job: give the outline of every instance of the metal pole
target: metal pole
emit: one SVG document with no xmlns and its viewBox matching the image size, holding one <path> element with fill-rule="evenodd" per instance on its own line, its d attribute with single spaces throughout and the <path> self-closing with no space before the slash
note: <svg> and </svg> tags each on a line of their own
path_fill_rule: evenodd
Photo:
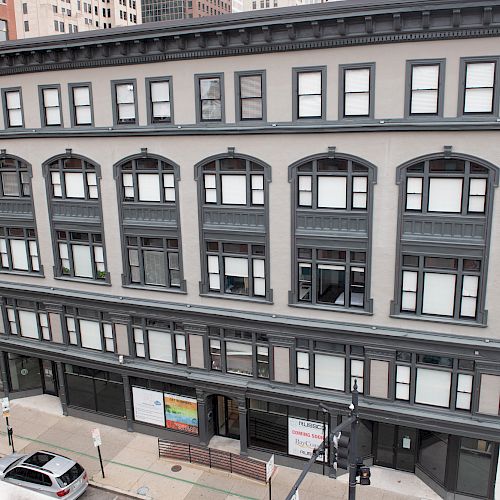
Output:
<svg viewBox="0 0 500 500">
<path fill-rule="evenodd" d="M 100 446 L 97 446 L 98 453 L 100 464 L 101 469 L 102 473 L 102 477 L 105 478 L 104 470 L 103 465 L 101 453 L 100 448 Z"/>
<path fill-rule="evenodd" d="M 268 484 L 269 486 L 269 500 L 272 500 L 272 484 L 271 486 L 272 480 L 272 474 L 271 477 L 270 476 Z"/>
<path fill-rule="evenodd" d="M 10 418 L 6 417 L 6 425 L 7 429 L 8 441 L 9 447 L 11 444 L 11 439 L 9 423 L 9 419 Z"/>
<path fill-rule="evenodd" d="M 349 453 L 349 491 L 348 500 L 355 500 L 356 492 L 356 480 L 357 458 L 357 434 L 359 421 L 358 418 L 358 402 L 357 379 L 355 379 L 352 394 L 352 406 L 351 415 L 354 419 L 351 424 L 350 448 Z"/>
<path fill-rule="evenodd" d="M 325 449 L 323 455 L 322 473 L 323 477 L 325 475 L 326 455 L 326 449 L 327 447 L 325 442 L 326 438 L 326 434 L 325 415 L 325 411 L 322 411 L 323 419 L 323 441 L 325 444 Z"/>
</svg>

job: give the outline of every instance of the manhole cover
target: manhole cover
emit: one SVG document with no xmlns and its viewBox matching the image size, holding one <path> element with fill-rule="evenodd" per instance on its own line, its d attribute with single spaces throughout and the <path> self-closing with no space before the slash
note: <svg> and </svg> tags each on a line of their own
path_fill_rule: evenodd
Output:
<svg viewBox="0 0 500 500">
<path fill-rule="evenodd" d="M 171 467 L 171 471 L 174 472 L 178 472 L 182 470 L 182 467 L 179 465 L 175 465 Z"/>
</svg>

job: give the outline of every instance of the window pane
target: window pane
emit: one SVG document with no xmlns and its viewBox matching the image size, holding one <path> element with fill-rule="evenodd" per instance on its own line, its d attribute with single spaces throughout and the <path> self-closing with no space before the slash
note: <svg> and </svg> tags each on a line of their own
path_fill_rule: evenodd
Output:
<svg viewBox="0 0 500 500">
<path fill-rule="evenodd" d="M 67 173 L 67 171 L 64 175 L 66 191 L 66 198 L 84 198 L 85 196 L 84 182 L 82 173 Z"/>
<path fill-rule="evenodd" d="M 347 181 L 346 177 L 320 176 L 318 179 L 318 208 L 333 208 L 346 209 L 346 191 Z"/>
<path fill-rule="evenodd" d="M 246 175 L 221 175 L 222 189 L 222 203 L 226 204 L 245 205 L 247 201 L 246 200 Z"/>
<path fill-rule="evenodd" d="M 5 97 L 6 95 L 7 109 L 11 110 L 13 109 L 17 109 L 21 107 L 20 99 L 20 95 L 19 91 L 14 91 L 10 92 L 6 92 Z"/>
<path fill-rule="evenodd" d="M 314 94 L 321 94 L 321 72 L 304 72 L 298 74 L 298 91 L 299 95 Z"/>
<path fill-rule="evenodd" d="M 428 210 L 431 212 L 439 212 L 458 213 L 461 211 L 462 199 L 462 190 L 463 180 L 455 178 L 430 178 L 429 195 L 429 201 Z"/>
<path fill-rule="evenodd" d="M 345 93 L 356 92 L 369 92 L 369 85 L 370 71 L 367 67 L 362 69 L 351 69 L 345 70 Z"/>
<path fill-rule="evenodd" d="M 345 358 L 341 357 L 319 354 L 315 354 L 315 380 L 314 384 L 316 387 L 344 391 L 345 389 Z"/>
<path fill-rule="evenodd" d="M 37 321 L 35 312 L 20 310 L 18 311 L 20 327 L 20 332 L 23 337 L 39 339 L 39 334 Z"/>
<path fill-rule="evenodd" d="M 20 109 L 15 109 L 8 111 L 8 125 L 12 127 L 16 127 L 21 126 L 23 125 L 22 114 L 22 110 Z"/>
<path fill-rule="evenodd" d="M 133 84 L 120 84 L 116 86 L 116 95 L 118 104 L 130 103 L 134 103 L 134 88 Z"/>
<path fill-rule="evenodd" d="M 169 101 L 169 82 L 151 82 L 151 99 L 153 103 L 158 102 L 165 101 Z"/>
<path fill-rule="evenodd" d="M 163 361 L 171 363 L 173 360 L 172 353 L 171 334 L 167 332 L 152 330 L 148 330 L 149 347 L 149 351 L 150 359 L 154 360 Z"/>
<path fill-rule="evenodd" d="M 439 69 L 439 65 L 423 65 L 421 66 L 412 66 L 412 89 L 415 90 L 438 90 Z"/>
<path fill-rule="evenodd" d="M 26 249 L 26 242 L 23 240 L 10 240 L 12 263 L 14 269 L 25 270 L 29 270 L 28 259 Z"/>
<path fill-rule="evenodd" d="M 321 95 L 302 95 L 304 96 L 299 96 L 299 100 L 298 107 L 299 105 L 298 114 L 299 117 L 321 117 L 322 112 L 321 108 L 322 106 L 321 99 Z"/>
<path fill-rule="evenodd" d="M 44 103 L 45 107 L 53 107 L 51 106 L 58 107 L 59 105 L 59 96 L 58 89 L 44 89 L 43 91 Z"/>
<path fill-rule="evenodd" d="M 481 440 L 466 438 L 462 437 L 457 477 L 457 491 L 464 493 L 487 498 L 489 485 L 495 480 L 490 477 L 493 443 Z"/>
<path fill-rule="evenodd" d="M 444 407 L 449 407 L 450 398 L 451 372 L 426 369 L 422 368 L 417 368 L 417 378 L 416 385 L 415 402 L 430 405 Z"/>
<path fill-rule="evenodd" d="M 244 277 L 248 277 L 248 259 L 244 258 L 228 257 L 224 257 L 225 275 L 234 276 Z"/>
<path fill-rule="evenodd" d="M 493 87 L 494 83 L 495 63 L 491 62 L 486 62 L 484 63 L 468 63 L 466 66 L 466 88 L 470 88 Z"/>
<path fill-rule="evenodd" d="M 493 102 L 493 88 L 477 88 L 473 89 L 467 89 L 465 94 L 464 113 L 470 113 L 474 112 L 479 113 L 488 113 L 492 112 Z"/>
<path fill-rule="evenodd" d="M 51 108 L 46 108 L 45 112 L 46 122 L 47 125 L 59 125 L 61 122 L 60 110 L 59 107 L 49 107 Z"/>
<path fill-rule="evenodd" d="M 438 90 L 420 90 L 412 92 L 411 101 L 411 108 L 410 112 L 413 114 L 421 113 L 424 114 L 436 114 L 438 111 Z"/>
<path fill-rule="evenodd" d="M 245 375 L 253 375 L 252 364 L 253 357 L 252 354 L 252 345 L 234 342 L 226 342 L 226 364 L 228 372 Z"/>
<path fill-rule="evenodd" d="M 75 112 L 76 124 L 81 125 L 87 124 L 91 124 L 92 123 L 91 114 L 91 108 L 88 106 L 84 106 L 82 107 L 77 107 Z"/>
<path fill-rule="evenodd" d="M 205 79 L 200 79 L 199 83 L 200 85 L 200 95 L 201 99 L 221 99 L 220 84 L 220 78 L 207 78 Z"/>
<path fill-rule="evenodd" d="M 422 310 L 422 314 L 432 314 L 446 316 L 453 316 L 454 312 L 455 285 L 456 281 L 456 275 L 433 273 L 424 273 L 424 286 Z"/>
<path fill-rule="evenodd" d="M 317 301 L 320 303 L 324 303 L 338 305 L 345 305 L 345 269 L 341 266 L 336 266 L 318 265 L 317 286 Z"/>
<path fill-rule="evenodd" d="M 19 184 L 19 180 L 17 172 L 3 172 L 1 175 L 2 180 L 3 192 L 4 196 L 20 196 Z"/>
<path fill-rule="evenodd" d="M 79 323 L 80 329 L 81 343 L 82 347 L 98 350 L 102 349 L 100 326 L 99 322 L 92 321 L 86 320 L 80 320 Z"/>
<path fill-rule="evenodd" d="M 156 174 L 138 174 L 139 201 L 160 201 L 160 189 L 159 176 Z"/>
<path fill-rule="evenodd" d="M 155 251 L 144 251 L 144 264 L 145 282 L 146 284 L 159 285 L 166 286 L 165 260 L 164 252 Z"/>
<path fill-rule="evenodd" d="M 261 119 L 263 115 L 262 114 L 262 98 L 248 98 L 243 100 L 242 99 L 241 108 L 241 119 Z"/>
<path fill-rule="evenodd" d="M 250 76 L 240 76 L 240 94 L 241 98 L 259 98 L 262 96 L 261 91 L 261 75 L 254 75 Z"/>
<path fill-rule="evenodd" d="M 87 87 L 75 87 L 74 89 L 73 87 L 73 92 L 74 102 L 75 106 L 86 106 L 90 105 L 90 97 L 89 88 Z"/>
<path fill-rule="evenodd" d="M 82 277 L 86 277 L 93 278 L 93 273 L 91 255 L 89 246 L 79 245 L 72 245 L 72 249 L 74 266 L 74 270 L 75 276 Z"/>
<path fill-rule="evenodd" d="M 345 107 L 344 112 L 345 116 L 369 116 L 369 93 L 355 93 L 353 94 L 345 94 Z"/>
</svg>

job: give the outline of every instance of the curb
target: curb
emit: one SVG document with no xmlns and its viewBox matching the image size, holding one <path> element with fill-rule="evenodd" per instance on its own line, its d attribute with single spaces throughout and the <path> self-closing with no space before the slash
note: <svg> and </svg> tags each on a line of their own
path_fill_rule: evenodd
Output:
<svg viewBox="0 0 500 500">
<path fill-rule="evenodd" d="M 116 488 L 112 486 L 104 485 L 93 480 L 89 480 L 89 485 L 95 488 L 124 496 L 128 498 L 138 499 L 145 500 L 153 500 L 153 497 L 136 494 L 123 490 Z"/>
</svg>

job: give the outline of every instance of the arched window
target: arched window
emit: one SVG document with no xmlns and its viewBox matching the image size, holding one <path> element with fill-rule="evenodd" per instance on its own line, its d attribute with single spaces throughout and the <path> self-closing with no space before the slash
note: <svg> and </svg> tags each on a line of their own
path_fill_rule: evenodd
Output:
<svg viewBox="0 0 500 500">
<path fill-rule="evenodd" d="M 271 300 L 271 291 L 269 285 L 269 265 L 268 254 L 269 250 L 268 231 L 268 195 L 267 184 L 270 180 L 270 167 L 254 158 L 236 154 L 227 154 L 210 158 L 199 163 L 195 168 L 199 190 L 200 223 L 203 227 L 201 246 L 203 250 L 202 267 L 204 271 L 201 286 L 202 294 L 217 294 L 238 297 L 248 297 L 258 300 Z"/>
<path fill-rule="evenodd" d="M 496 167 L 471 157 L 458 155 L 442 154 L 414 160 L 397 169 L 401 195 L 398 262 L 399 266 L 396 281 L 396 297 L 393 304 L 393 313 L 433 318 L 437 320 L 446 320 L 485 323 L 484 301 L 490 226 L 490 215 L 493 198 L 493 187 L 497 184 L 498 172 Z"/>
<path fill-rule="evenodd" d="M 48 164 L 48 168 L 50 173 L 51 191 L 51 197 L 59 199 L 78 199 L 95 200 L 99 198 L 98 178 L 96 172 L 96 166 L 92 163 L 82 158 L 72 157 L 62 157 Z"/>
<path fill-rule="evenodd" d="M 290 180 L 293 192 L 292 201 L 293 234 L 292 257 L 293 266 L 290 302 L 295 305 L 321 307 L 332 309 L 355 311 L 368 311 L 372 308 L 369 296 L 369 276 L 371 221 L 372 187 L 376 179 L 375 167 L 357 158 L 335 153 L 328 155 L 316 155 L 297 162 L 290 167 Z"/>
<path fill-rule="evenodd" d="M 179 167 L 165 158 L 147 153 L 143 153 L 123 159 L 115 165 L 115 175 L 118 186 L 118 199 L 120 211 L 124 261 L 123 284 L 127 286 L 173 291 L 185 290 L 185 283 L 183 279 L 179 217 L 177 184 L 179 179 Z"/>
</svg>

